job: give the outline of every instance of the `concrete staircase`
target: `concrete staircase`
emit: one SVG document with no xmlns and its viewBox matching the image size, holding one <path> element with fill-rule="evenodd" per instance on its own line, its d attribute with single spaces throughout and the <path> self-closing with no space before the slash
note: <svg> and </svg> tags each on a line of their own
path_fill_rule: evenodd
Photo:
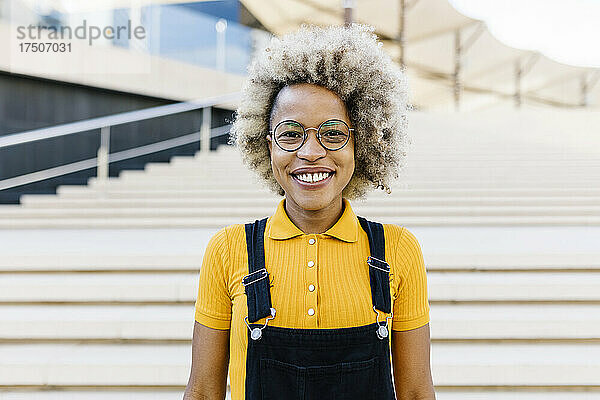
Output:
<svg viewBox="0 0 600 400">
<path fill-rule="evenodd" d="M 395 186 L 392 196 L 374 193 L 364 202 L 352 202 L 358 215 L 407 226 L 420 241 L 428 268 L 431 313 L 433 373 L 439 400 L 472 399 L 516 399 L 533 400 L 600 399 L 600 147 L 559 145 L 548 125 L 536 125 L 543 135 L 513 133 L 505 119 L 501 128 L 508 132 L 500 141 L 492 134 L 473 137 L 475 128 L 458 117 L 435 117 L 417 114 L 412 117 L 414 145 L 403 180 Z M 193 308 L 203 250 L 213 231 L 226 224 L 249 221 L 271 214 L 279 199 L 264 190 L 245 169 L 231 148 L 222 148 L 208 155 L 173 159 L 170 165 L 150 164 L 145 171 L 132 171 L 105 182 L 94 180 L 86 187 L 60 187 L 57 196 L 25 196 L 22 206 L 0 208 L 0 399 L 180 399 L 189 371 Z"/>
</svg>

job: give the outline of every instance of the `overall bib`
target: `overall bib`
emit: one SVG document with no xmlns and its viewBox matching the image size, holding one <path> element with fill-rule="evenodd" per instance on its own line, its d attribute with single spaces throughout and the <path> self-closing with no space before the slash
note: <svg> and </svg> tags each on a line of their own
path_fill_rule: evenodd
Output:
<svg viewBox="0 0 600 400">
<path fill-rule="evenodd" d="M 275 318 L 276 310 L 272 308 L 268 274 L 265 267 L 264 244 L 264 233 L 267 219 L 258 220 L 245 226 L 248 255 L 249 274 L 243 278 L 248 307 L 248 316 L 244 319 L 249 329 L 248 338 L 245 391 L 245 400 L 327 400 L 332 399 L 355 400 L 395 400 L 391 372 L 388 321 L 390 317 L 380 317 L 379 312 L 391 314 L 391 305 L 389 281 L 389 266 L 385 261 L 385 239 L 382 225 L 358 216 L 362 228 L 368 234 L 370 254 L 366 261 L 369 266 L 369 275 L 375 323 L 358 327 L 335 329 L 295 329 L 267 326 L 269 320 Z M 268 318 L 264 324 L 255 324 L 260 318 Z"/>
</svg>

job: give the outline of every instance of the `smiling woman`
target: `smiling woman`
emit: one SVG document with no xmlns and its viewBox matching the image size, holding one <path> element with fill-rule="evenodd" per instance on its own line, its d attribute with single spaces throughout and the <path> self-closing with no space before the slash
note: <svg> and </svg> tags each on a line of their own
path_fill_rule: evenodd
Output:
<svg viewBox="0 0 600 400">
<path fill-rule="evenodd" d="M 321 29 L 306 27 L 281 39 L 276 39 L 251 65 L 232 131 L 232 141 L 239 147 L 248 166 L 259 174 L 271 189 L 283 196 L 283 190 L 275 180 L 269 161 L 269 153 L 264 134 L 273 128 L 272 117 L 277 107 L 275 99 L 283 88 L 298 83 L 307 83 L 327 88 L 337 95 L 347 108 L 348 120 L 355 129 L 356 143 L 355 155 L 357 168 L 344 192 L 344 197 L 351 199 L 363 197 L 371 186 L 389 190 L 390 181 L 396 178 L 403 163 L 407 141 L 407 104 L 408 98 L 406 77 L 385 53 L 368 27 L 356 25 L 350 29 L 339 27 Z"/>
<path fill-rule="evenodd" d="M 368 27 L 356 26 L 322 28 L 308 27 L 274 42 L 251 66 L 232 132 L 234 140 L 249 167 L 257 172 L 274 191 L 284 196 L 273 216 L 247 224 L 226 226 L 214 235 L 207 246 L 200 275 L 192 352 L 192 368 L 184 399 L 224 399 L 228 368 L 232 400 L 299 399 L 435 399 L 429 364 L 429 309 L 423 258 L 417 239 L 404 227 L 373 222 L 355 215 L 348 199 L 363 197 L 371 186 L 388 190 L 392 179 L 397 176 L 403 155 L 406 126 L 406 88 L 403 75 L 384 53 Z M 394 367 L 392 378 L 390 350 Z"/>
</svg>

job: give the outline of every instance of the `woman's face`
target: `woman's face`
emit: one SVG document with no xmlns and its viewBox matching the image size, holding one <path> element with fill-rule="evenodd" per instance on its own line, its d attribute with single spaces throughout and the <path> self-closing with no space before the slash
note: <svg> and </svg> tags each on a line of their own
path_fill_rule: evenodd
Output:
<svg viewBox="0 0 600 400">
<path fill-rule="evenodd" d="M 342 192 L 349 182 L 354 172 L 354 138 L 352 132 L 347 144 L 339 150 L 331 151 L 324 148 L 317 139 L 315 130 L 307 130 L 308 138 L 301 148 L 292 152 L 285 151 L 276 144 L 271 136 L 267 137 L 274 176 L 285 192 L 287 202 L 291 202 L 305 210 L 320 210 L 341 201 Z M 280 121 L 293 120 L 298 122 L 306 128 L 318 128 L 323 122 L 333 119 L 342 120 L 352 129 L 344 102 L 333 92 L 323 87 L 311 84 L 296 84 L 282 88 L 275 100 L 271 117 L 271 129 L 275 128 Z M 326 176 L 322 174 L 328 175 L 325 179 L 317 180 Z M 308 178 L 306 174 L 312 174 Z"/>
</svg>

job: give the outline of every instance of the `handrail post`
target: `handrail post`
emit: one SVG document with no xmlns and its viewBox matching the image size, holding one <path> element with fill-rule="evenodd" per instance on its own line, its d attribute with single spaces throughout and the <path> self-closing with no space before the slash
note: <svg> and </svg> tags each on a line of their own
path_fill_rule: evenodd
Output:
<svg viewBox="0 0 600 400">
<path fill-rule="evenodd" d="M 201 129 L 201 153 L 206 155 L 210 152 L 211 132 L 211 117 L 212 107 L 203 107 L 203 113 Z"/>
<path fill-rule="evenodd" d="M 110 141 L 110 126 L 106 126 L 101 128 L 100 146 L 98 150 L 97 157 L 97 177 L 98 181 L 105 181 L 108 179 L 109 171 L 109 163 Z"/>
</svg>

